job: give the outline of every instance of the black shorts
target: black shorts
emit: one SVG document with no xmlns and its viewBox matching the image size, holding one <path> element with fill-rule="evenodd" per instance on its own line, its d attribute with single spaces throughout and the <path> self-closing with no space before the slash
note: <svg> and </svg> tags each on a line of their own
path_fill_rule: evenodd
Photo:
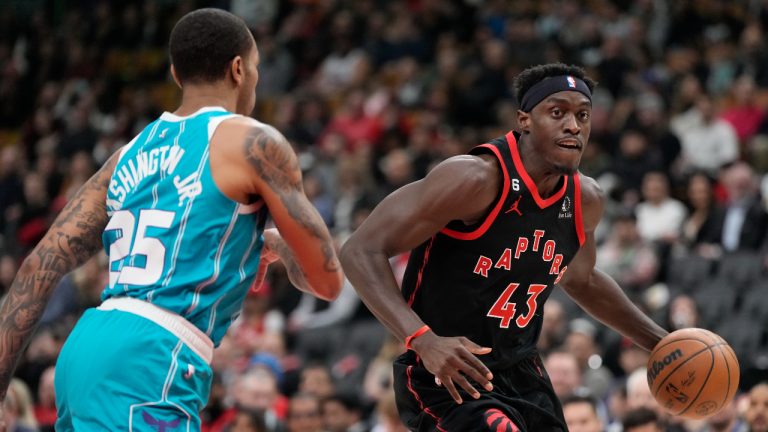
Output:
<svg viewBox="0 0 768 432">
<path fill-rule="evenodd" d="M 512 432 L 567 432 L 561 405 L 537 353 L 524 359 L 508 369 L 493 371 L 493 390 L 489 392 L 475 384 L 482 397 L 475 399 L 458 386 L 463 402 L 460 406 L 456 403 L 445 388 L 436 384 L 434 376 L 424 368 L 422 363 L 411 350 L 397 358 L 394 363 L 394 386 L 399 414 L 402 420 L 410 430 L 422 432 L 428 431 L 453 432 L 475 431 Z"/>
</svg>

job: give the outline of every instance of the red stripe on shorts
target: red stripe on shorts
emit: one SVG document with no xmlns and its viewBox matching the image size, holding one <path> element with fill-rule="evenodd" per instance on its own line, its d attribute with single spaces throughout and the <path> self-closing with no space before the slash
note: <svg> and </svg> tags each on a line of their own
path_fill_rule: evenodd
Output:
<svg viewBox="0 0 768 432">
<path fill-rule="evenodd" d="M 421 399 L 418 394 L 414 389 L 412 385 L 412 370 L 413 366 L 407 366 L 407 374 L 408 382 L 407 386 L 409 390 L 412 394 L 418 403 L 421 410 L 434 419 L 437 430 L 444 432 L 448 432 L 442 428 L 439 424 L 440 418 L 430 411 L 429 408 L 425 407 Z"/>
</svg>

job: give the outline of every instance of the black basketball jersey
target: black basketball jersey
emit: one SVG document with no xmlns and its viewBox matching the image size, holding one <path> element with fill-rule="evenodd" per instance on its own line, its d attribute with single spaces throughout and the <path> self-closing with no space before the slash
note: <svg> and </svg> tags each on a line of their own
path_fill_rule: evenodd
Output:
<svg viewBox="0 0 768 432">
<path fill-rule="evenodd" d="M 518 152 L 516 137 L 512 132 L 474 149 L 469 154 L 493 154 L 498 160 L 503 176 L 503 184 L 496 202 L 486 217 L 474 225 L 467 225 L 460 221 L 453 221 L 428 240 L 412 251 L 403 280 L 402 293 L 414 311 L 440 336 L 465 336 L 479 345 L 494 348 L 490 354 L 479 356 L 490 368 L 502 369 L 533 353 L 541 328 L 544 303 L 584 241 L 579 174 L 564 176 L 552 197 L 542 199 L 533 181 L 525 171 Z"/>
</svg>

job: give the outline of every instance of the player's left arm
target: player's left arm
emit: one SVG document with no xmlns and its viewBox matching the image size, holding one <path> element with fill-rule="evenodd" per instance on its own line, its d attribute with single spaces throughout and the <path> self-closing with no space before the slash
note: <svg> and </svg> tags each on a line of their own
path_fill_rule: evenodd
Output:
<svg viewBox="0 0 768 432">
<path fill-rule="evenodd" d="M 119 157 L 115 153 L 105 165 L 82 186 L 61 212 L 43 238 L 23 262 L 0 306 L 0 401 L 4 398 L 19 357 L 35 329 L 53 290 L 62 277 L 82 264 L 102 249 L 102 233 L 109 220 L 106 209 L 106 196 L 112 173 Z"/>
<path fill-rule="evenodd" d="M 594 232 L 603 214 L 604 196 L 596 181 L 582 175 L 582 211 L 585 234 L 585 243 L 571 262 L 560 284 L 570 297 L 592 316 L 632 340 L 638 345 L 650 351 L 654 348 L 658 341 L 668 333 L 648 317 L 628 298 L 620 287 L 610 276 L 595 268 L 596 256 L 596 247 Z"/>
<path fill-rule="evenodd" d="M 266 278 L 267 270 L 269 265 L 274 262 L 280 260 L 286 268 L 286 272 L 290 282 L 297 287 L 305 287 L 309 285 L 300 266 L 293 252 L 275 227 L 265 230 L 263 234 L 264 242 L 262 249 L 259 268 L 257 272 L 256 281 L 254 285 L 256 289 L 260 288 Z"/>
</svg>

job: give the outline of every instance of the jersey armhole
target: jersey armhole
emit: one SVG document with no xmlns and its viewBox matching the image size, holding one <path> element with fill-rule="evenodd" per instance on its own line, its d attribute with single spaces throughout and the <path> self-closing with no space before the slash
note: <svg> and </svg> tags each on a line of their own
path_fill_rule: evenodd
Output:
<svg viewBox="0 0 768 432">
<path fill-rule="evenodd" d="M 575 227 L 580 247 L 584 245 L 585 239 L 585 235 L 582 214 L 581 196 L 581 192 L 580 173 L 573 174 L 574 186 L 574 219 Z"/>
<path fill-rule="evenodd" d="M 446 226 L 439 232 L 449 237 L 459 240 L 475 240 L 481 237 L 490 227 L 496 218 L 508 196 L 510 181 L 509 173 L 500 152 L 497 147 L 490 144 L 483 144 L 472 149 L 485 151 L 489 150 L 496 157 L 503 174 L 504 181 L 501 193 L 499 198 L 492 210 L 487 214 L 485 218 L 479 226 L 471 231 L 467 232 L 451 229 Z"/>
</svg>

